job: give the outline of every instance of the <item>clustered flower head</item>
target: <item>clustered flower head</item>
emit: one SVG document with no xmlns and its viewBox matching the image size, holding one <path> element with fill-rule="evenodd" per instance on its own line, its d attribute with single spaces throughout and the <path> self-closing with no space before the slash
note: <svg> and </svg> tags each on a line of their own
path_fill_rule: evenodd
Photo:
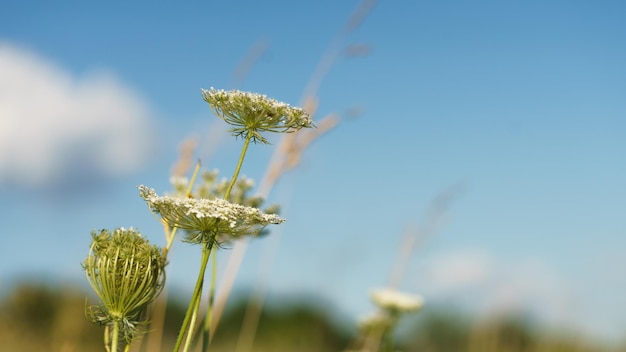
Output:
<svg viewBox="0 0 626 352">
<path fill-rule="evenodd" d="M 424 301 L 422 297 L 417 295 L 411 295 L 388 288 L 384 288 L 382 289 L 377 289 L 372 292 L 371 297 L 373 302 L 382 309 L 394 312 L 409 312 L 419 310 L 423 305 Z"/>
<path fill-rule="evenodd" d="M 294 107 L 259 94 L 235 90 L 225 91 L 212 88 L 208 90 L 202 89 L 203 99 L 208 102 L 213 111 L 226 122 L 234 127 L 229 130 L 233 135 L 251 138 L 254 142 L 269 143 L 267 139 L 260 134 L 264 132 L 290 132 L 314 126 L 310 115 L 302 109 Z"/>
<path fill-rule="evenodd" d="M 87 314 L 92 322 L 102 325 L 111 325 L 115 322 L 120 323 L 122 334 L 129 343 L 145 322 L 142 316 L 148 304 L 156 298 L 164 286 L 166 259 L 161 250 L 152 244 L 137 231 L 133 229 L 118 228 L 112 231 L 104 230 L 92 232 L 92 242 L 88 256 L 82 265 L 89 283 L 103 305 L 89 307 Z"/>
<path fill-rule="evenodd" d="M 360 333 L 360 341 L 357 349 L 351 350 L 347 350 L 344 352 L 371 351 L 389 351 L 393 350 L 393 346 L 392 335 L 401 317 L 405 313 L 419 310 L 424 304 L 423 298 L 420 296 L 403 293 L 391 288 L 375 289 L 371 295 L 372 300 L 379 308 L 375 313 L 367 316 L 359 321 L 358 325 Z"/>
<path fill-rule="evenodd" d="M 152 211 L 160 215 L 168 225 L 187 231 L 188 235 L 185 240 L 192 243 L 204 243 L 217 239 L 225 241 L 248 235 L 257 235 L 267 224 L 279 224 L 286 221 L 274 214 L 263 213 L 260 209 L 232 203 L 222 199 L 200 199 L 165 196 L 158 196 L 154 189 L 139 185 L 140 196 L 145 200 Z"/>
</svg>

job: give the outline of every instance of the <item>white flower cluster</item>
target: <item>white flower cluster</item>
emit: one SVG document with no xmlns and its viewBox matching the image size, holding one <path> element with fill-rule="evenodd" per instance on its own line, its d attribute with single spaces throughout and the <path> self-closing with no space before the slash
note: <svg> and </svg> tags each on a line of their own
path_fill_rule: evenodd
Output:
<svg viewBox="0 0 626 352">
<path fill-rule="evenodd" d="M 260 209 L 232 203 L 222 199 L 199 199 L 164 196 L 158 196 L 155 190 L 142 185 L 138 187 L 140 195 L 154 212 L 158 214 L 171 226 L 192 232 L 239 236 L 256 234 L 263 227 L 269 224 L 279 224 L 286 221 L 274 214 L 265 214 Z"/>
<path fill-rule="evenodd" d="M 397 291 L 398 290 L 387 288 L 379 289 L 373 291 L 371 295 L 373 302 L 381 308 L 388 310 L 403 312 L 407 312 L 419 310 L 423 306 L 424 302 L 423 297 L 416 295 L 411 295 Z"/>
<path fill-rule="evenodd" d="M 304 110 L 270 98 L 264 95 L 236 90 L 225 91 L 212 88 L 208 90 L 202 89 L 202 97 L 211 107 L 216 114 L 233 127 L 230 132 L 237 136 L 247 137 L 249 135 L 253 140 L 268 143 L 267 139 L 261 135 L 261 132 L 289 132 L 314 126 L 311 116 Z"/>
<path fill-rule="evenodd" d="M 227 103 L 235 107 L 240 107 L 243 102 L 247 103 L 254 107 L 267 105 L 277 109 L 290 108 L 290 105 L 268 97 L 265 95 L 237 90 L 230 90 L 228 91 L 211 87 L 209 90 L 201 89 L 202 94 L 204 98 L 223 102 L 225 104 Z"/>
<path fill-rule="evenodd" d="M 169 180 L 174 189 L 183 189 L 187 187 L 189 182 L 188 178 L 183 176 L 172 176 Z"/>
</svg>

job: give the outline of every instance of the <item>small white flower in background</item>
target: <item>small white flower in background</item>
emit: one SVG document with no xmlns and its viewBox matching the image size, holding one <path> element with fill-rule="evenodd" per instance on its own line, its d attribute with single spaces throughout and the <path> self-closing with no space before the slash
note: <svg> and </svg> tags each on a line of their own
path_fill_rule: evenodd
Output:
<svg viewBox="0 0 626 352">
<path fill-rule="evenodd" d="M 171 195 L 173 196 L 180 197 L 185 197 L 187 188 L 189 183 L 189 181 L 187 177 L 181 176 L 172 176 L 169 181 L 174 191 Z"/>
<path fill-rule="evenodd" d="M 381 308 L 394 311 L 405 312 L 409 312 L 418 310 L 423 306 L 424 302 L 423 298 L 418 295 L 412 295 L 397 291 L 398 290 L 387 288 L 373 290 L 371 297 L 373 302 Z"/>
<path fill-rule="evenodd" d="M 242 180 L 245 186 L 246 187 L 250 189 L 254 187 L 255 186 L 255 182 L 254 180 L 249 178 L 245 178 L 245 176 L 242 176 Z"/>
<path fill-rule="evenodd" d="M 248 235 L 257 235 L 267 224 L 279 224 L 286 221 L 276 215 L 263 213 L 260 209 L 232 203 L 222 199 L 199 199 L 162 196 L 158 196 L 155 190 L 142 185 L 138 187 L 141 197 L 145 200 L 152 211 L 160 215 L 168 225 L 188 231 L 190 235 L 186 238 L 188 242 L 197 243 L 202 243 L 218 236 L 223 240 Z"/>
<path fill-rule="evenodd" d="M 183 176 L 171 176 L 169 182 L 170 180 L 170 184 L 175 188 L 182 187 L 187 187 L 187 186 L 189 182 L 188 178 Z"/>
</svg>

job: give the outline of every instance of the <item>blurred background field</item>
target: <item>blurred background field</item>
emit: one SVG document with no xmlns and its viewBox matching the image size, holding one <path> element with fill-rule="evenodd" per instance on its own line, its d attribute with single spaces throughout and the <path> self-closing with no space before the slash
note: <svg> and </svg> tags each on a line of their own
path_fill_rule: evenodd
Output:
<svg viewBox="0 0 626 352">
<path fill-rule="evenodd" d="M 241 326 L 243 303 L 253 289 L 266 299 L 254 345 L 254 351 L 341 351 L 355 339 L 357 319 L 374 309 L 368 296 L 372 288 L 394 284 L 404 291 L 425 296 L 424 310 L 402 321 L 397 347 L 407 351 L 626 351 L 626 173 L 626 21 L 626 5 L 618 1 L 437 2 L 425 1 L 242 1 L 215 3 L 162 4 L 148 2 L 66 3 L 61 5 L 38 1 L 5 3 L 0 14 L 0 235 L 0 350 L 57 351 L 102 351 L 102 331 L 84 319 L 85 297 L 90 295 L 80 263 L 86 258 L 92 229 L 137 226 L 152 242 L 164 246 L 163 230 L 138 196 L 136 186 L 144 183 L 161 193 L 170 190 L 169 178 L 181 153 L 228 178 L 234 169 L 241 142 L 230 137 L 202 99 L 199 88 L 238 89 L 256 92 L 299 106 L 315 102 L 315 119 L 325 131 L 299 154 L 297 167 L 282 176 L 268 196 L 268 204 L 278 203 L 287 222 L 262 239 L 250 242 L 215 342 L 216 350 L 230 351 Z M 196 275 L 200 251 L 177 240 L 172 250 L 167 275 L 170 304 L 163 346 L 171 344 Z M 276 137 L 270 146 L 252 146 L 242 173 L 260 183 L 281 141 Z M 228 248 L 219 254 L 219 281 L 236 250 Z"/>
<path fill-rule="evenodd" d="M 398 333 L 398 347 L 404 351 L 543 351 L 626 351 L 626 345 L 609 345 L 600 341 L 592 341 L 570 331 L 548 329 L 523 316 L 503 316 L 479 322 L 456 308 L 430 306 L 413 318 L 403 321 L 403 326 Z M 86 292 L 68 287 L 63 288 L 25 283 L 20 285 L 2 302 L 0 320 L 0 340 L 5 351 L 102 351 L 102 329 L 82 319 L 77 319 L 83 312 Z M 252 351 L 341 351 L 348 347 L 355 337 L 355 330 L 350 317 L 338 313 L 334 304 L 314 295 L 280 297 L 266 305 L 261 316 L 257 335 Z M 236 351 L 246 305 L 243 292 L 238 292 L 234 297 L 219 328 L 211 351 Z M 169 302 L 166 314 L 168 318 L 163 334 L 147 335 L 130 351 L 151 351 L 172 349 L 186 306 L 185 302 L 175 300 Z M 156 305 L 163 304 L 160 300 Z"/>
</svg>

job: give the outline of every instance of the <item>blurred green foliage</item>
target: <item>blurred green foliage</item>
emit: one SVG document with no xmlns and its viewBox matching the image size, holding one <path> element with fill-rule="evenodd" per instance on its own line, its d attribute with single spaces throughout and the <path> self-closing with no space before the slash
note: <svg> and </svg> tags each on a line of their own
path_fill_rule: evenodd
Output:
<svg viewBox="0 0 626 352">
<path fill-rule="evenodd" d="M 438 352 L 524 352 L 528 351 L 545 352 L 626 351 L 626 345 L 610 348 L 583 340 L 581 336 L 560 334 L 543 330 L 536 324 L 521 318 L 507 318 L 478 323 L 459 313 L 437 308 L 427 308 L 414 319 L 406 320 L 398 338 L 398 349 L 403 351 Z M 88 322 L 84 315 L 86 293 L 77 288 L 21 283 L 5 294 L 0 304 L 0 350 L 5 351 L 60 351 L 64 352 L 83 351 L 103 351 L 102 329 Z M 285 351 L 311 352 L 342 351 L 348 347 L 356 331 L 337 321 L 334 307 L 307 298 L 285 303 L 279 307 L 275 304 L 268 305 L 261 313 L 253 351 L 259 352 L 268 351 L 278 352 Z M 245 300 L 234 300 L 220 323 L 210 351 L 234 351 L 238 338 L 247 304 Z M 161 351 L 171 351 L 186 307 L 175 299 L 169 301 L 165 311 L 166 317 L 163 332 L 157 343 Z M 155 351 L 155 347 L 149 348 L 148 339 L 159 327 L 151 327 L 151 334 L 144 336 L 142 342 L 134 345 L 131 352 Z M 156 305 L 164 303 L 157 301 Z"/>
</svg>

